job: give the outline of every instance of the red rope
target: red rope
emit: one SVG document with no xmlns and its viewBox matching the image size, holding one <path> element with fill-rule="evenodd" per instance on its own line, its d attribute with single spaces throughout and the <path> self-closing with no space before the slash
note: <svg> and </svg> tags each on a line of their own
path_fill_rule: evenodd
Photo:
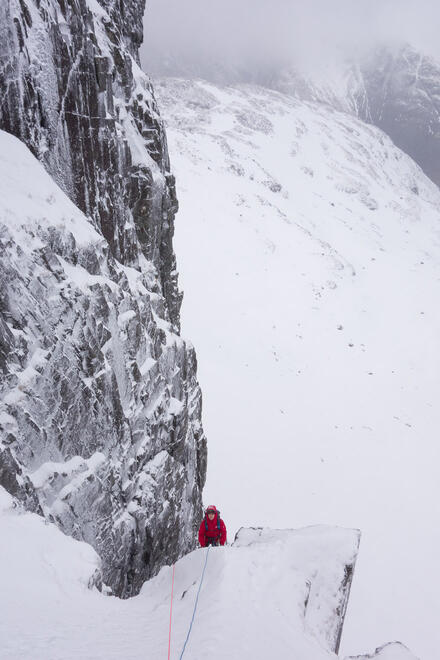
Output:
<svg viewBox="0 0 440 660">
<path fill-rule="evenodd" d="M 168 657 L 168 660 L 170 660 L 171 642 L 172 617 L 173 598 L 174 582 L 175 568 L 175 564 L 173 565 L 172 582 L 171 599 L 170 612 L 169 633 Z"/>
</svg>

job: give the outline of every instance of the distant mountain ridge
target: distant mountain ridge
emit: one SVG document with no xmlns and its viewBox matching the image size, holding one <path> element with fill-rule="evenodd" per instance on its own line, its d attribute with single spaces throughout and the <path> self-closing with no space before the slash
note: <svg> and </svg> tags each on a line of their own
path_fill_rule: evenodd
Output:
<svg viewBox="0 0 440 660">
<path fill-rule="evenodd" d="M 204 78 L 217 84 L 229 84 L 252 83 L 287 93 L 300 99 L 329 105 L 334 108 L 354 115 L 380 128 L 391 137 L 395 144 L 413 158 L 436 184 L 440 186 L 440 63 L 428 55 L 422 53 L 409 44 L 404 44 L 399 47 L 380 46 L 359 58 L 340 57 L 325 63 L 310 71 L 281 62 L 260 67 L 245 62 L 233 64 L 226 58 L 225 62 L 207 59 L 201 60 L 179 58 L 171 54 L 158 60 L 153 60 L 153 73 L 188 78 Z M 151 63 L 146 59 L 143 64 L 147 72 Z"/>
<path fill-rule="evenodd" d="M 287 70 L 272 81 L 273 86 L 280 90 L 306 100 L 325 103 L 335 108 L 355 115 L 361 119 L 380 128 L 389 135 L 395 144 L 413 158 L 436 184 L 440 186 L 440 63 L 407 44 L 396 49 L 381 47 L 355 62 L 347 60 L 336 70 L 329 70 L 328 79 L 323 75 L 316 79 L 302 75 L 299 71 Z"/>
</svg>

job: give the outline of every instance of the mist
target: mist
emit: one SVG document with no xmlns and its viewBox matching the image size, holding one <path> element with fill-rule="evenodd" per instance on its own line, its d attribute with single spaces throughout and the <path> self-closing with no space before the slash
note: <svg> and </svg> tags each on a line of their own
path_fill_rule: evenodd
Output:
<svg viewBox="0 0 440 660">
<path fill-rule="evenodd" d="M 354 56 L 361 56 L 377 46 L 385 44 L 394 49 L 405 43 L 410 43 L 425 54 L 440 57 L 438 30 L 440 23 L 440 8 L 434 0 L 335 0 L 312 0 L 306 3 L 292 0 L 157 0 L 147 0 L 145 19 L 145 40 L 141 52 L 143 68 L 152 75 L 184 75 L 211 78 L 253 79 L 271 75 L 285 65 L 318 72 L 331 62 Z"/>
</svg>

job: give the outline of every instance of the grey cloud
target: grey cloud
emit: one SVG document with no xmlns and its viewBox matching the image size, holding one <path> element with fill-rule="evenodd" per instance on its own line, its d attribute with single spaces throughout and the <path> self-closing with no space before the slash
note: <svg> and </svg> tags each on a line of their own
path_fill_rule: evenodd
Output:
<svg viewBox="0 0 440 660">
<path fill-rule="evenodd" d="M 145 43 L 142 50 L 143 67 L 149 72 L 157 74 L 212 76 L 215 71 L 218 76 L 237 78 L 267 75 L 284 63 L 316 68 L 334 58 L 369 49 L 377 43 L 397 44 L 409 41 L 429 55 L 440 56 L 437 33 L 440 22 L 440 7 L 432 0 L 321 0 L 302 2 L 291 0 L 163 0 L 148 0 L 145 21 Z"/>
</svg>

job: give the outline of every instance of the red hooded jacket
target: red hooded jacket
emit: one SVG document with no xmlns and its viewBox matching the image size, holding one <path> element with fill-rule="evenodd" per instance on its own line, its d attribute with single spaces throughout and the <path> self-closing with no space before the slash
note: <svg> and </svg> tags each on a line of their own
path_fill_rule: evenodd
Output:
<svg viewBox="0 0 440 660">
<path fill-rule="evenodd" d="M 215 507 L 209 507 L 216 511 L 216 514 L 212 521 L 208 518 L 207 513 L 201 523 L 199 530 L 199 542 L 202 547 L 205 547 L 210 539 L 218 540 L 221 546 L 225 545 L 227 537 L 227 532 L 226 527 L 222 519 L 220 519 L 220 529 L 218 529 L 218 523 L 219 513 Z"/>
</svg>

